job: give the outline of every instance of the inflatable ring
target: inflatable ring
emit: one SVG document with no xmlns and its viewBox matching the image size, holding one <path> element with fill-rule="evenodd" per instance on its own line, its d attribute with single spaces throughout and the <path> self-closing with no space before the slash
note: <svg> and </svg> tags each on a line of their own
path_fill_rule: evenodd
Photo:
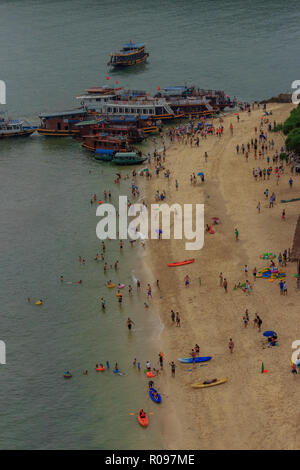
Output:
<svg viewBox="0 0 300 470">
<path fill-rule="evenodd" d="M 264 271 L 262 274 L 262 277 L 266 278 L 270 278 L 271 277 L 271 273 L 269 269 L 268 271 Z"/>
<path fill-rule="evenodd" d="M 115 284 L 111 283 L 113 284 L 107 284 L 107 287 L 110 288 L 114 288 L 115 286 Z"/>
<path fill-rule="evenodd" d="M 37 301 L 36 300 L 35 305 L 42 305 L 42 302 L 41 301 Z"/>
<path fill-rule="evenodd" d="M 152 378 L 156 377 L 156 373 L 151 373 L 153 372 L 149 371 L 146 373 L 146 375 L 148 378 Z"/>
<path fill-rule="evenodd" d="M 97 373 L 99 371 L 103 372 L 105 369 L 106 368 L 96 368 Z"/>
</svg>

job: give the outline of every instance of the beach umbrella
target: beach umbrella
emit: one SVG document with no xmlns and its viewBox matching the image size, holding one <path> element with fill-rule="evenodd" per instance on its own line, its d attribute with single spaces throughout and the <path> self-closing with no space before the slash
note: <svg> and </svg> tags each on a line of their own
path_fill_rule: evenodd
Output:
<svg viewBox="0 0 300 470">
<path fill-rule="evenodd" d="M 205 174 L 202 172 L 200 172 L 196 175 L 201 176 Z"/>
<path fill-rule="evenodd" d="M 263 334 L 263 336 L 267 337 L 271 337 L 275 335 L 277 336 L 276 332 L 274 331 L 265 331 Z"/>
</svg>

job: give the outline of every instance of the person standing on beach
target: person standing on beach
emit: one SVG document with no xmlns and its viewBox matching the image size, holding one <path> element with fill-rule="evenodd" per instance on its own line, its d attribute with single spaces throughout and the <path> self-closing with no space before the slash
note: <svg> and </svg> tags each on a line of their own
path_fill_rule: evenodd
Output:
<svg viewBox="0 0 300 470">
<path fill-rule="evenodd" d="M 239 232 L 237 228 L 235 230 L 235 238 L 237 242 L 239 239 Z"/>
<path fill-rule="evenodd" d="M 184 279 L 185 285 L 187 287 L 189 287 L 190 283 L 190 278 L 187 274 Z"/>
<path fill-rule="evenodd" d="M 262 319 L 257 315 L 257 320 L 258 332 L 261 332 Z"/>
<path fill-rule="evenodd" d="M 228 282 L 227 282 L 226 278 L 224 278 L 223 285 L 225 293 L 227 293 L 228 286 Z"/>
<path fill-rule="evenodd" d="M 261 209 L 261 207 L 260 200 L 257 205 L 258 213 L 260 213 Z"/>
<path fill-rule="evenodd" d="M 244 327 L 247 328 L 249 322 L 249 318 L 248 309 L 246 309 L 245 314 L 243 317 Z"/>
<path fill-rule="evenodd" d="M 175 321 L 175 313 L 172 309 L 171 311 L 171 319 L 174 324 Z"/>
<path fill-rule="evenodd" d="M 223 276 L 222 272 L 220 272 L 219 277 L 220 283 L 220 287 L 224 286 L 223 285 Z"/>
<path fill-rule="evenodd" d="M 280 294 L 283 295 L 283 292 L 284 284 L 283 280 L 280 280 L 279 286 L 280 288 Z"/>
<path fill-rule="evenodd" d="M 234 345 L 234 343 L 231 337 L 228 344 L 228 346 L 231 354 L 232 352 L 233 354 Z"/>
<path fill-rule="evenodd" d="M 161 351 L 159 354 L 159 361 L 161 370 L 163 370 L 163 361 L 164 359 L 163 354 Z"/>
<path fill-rule="evenodd" d="M 176 326 L 179 327 L 180 327 L 180 319 L 179 312 L 176 312 Z"/>
<path fill-rule="evenodd" d="M 171 369 L 172 377 L 175 377 L 175 372 L 176 366 L 174 362 L 172 361 L 170 365 L 171 365 Z"/>
</svg>

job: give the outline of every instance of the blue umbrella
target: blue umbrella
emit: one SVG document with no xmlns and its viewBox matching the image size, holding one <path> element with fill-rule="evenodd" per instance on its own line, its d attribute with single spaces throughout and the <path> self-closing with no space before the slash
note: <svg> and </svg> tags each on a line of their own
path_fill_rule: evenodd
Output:
<svg viewBox="0 0 300 470">
<path fill-rule="evenodd" d="M 201 176 L 203 175 L 204 177 L 204 173 L 202 172 L 200 172 L 196 175 Z"/>
<path fill-rule="evenodd" d="M 276 332 L 272 331 L 265 331 L 263 334 L 263 336 L 267 337 L 271 337 L 275 335 L 277 336 Z"/>
</svg>

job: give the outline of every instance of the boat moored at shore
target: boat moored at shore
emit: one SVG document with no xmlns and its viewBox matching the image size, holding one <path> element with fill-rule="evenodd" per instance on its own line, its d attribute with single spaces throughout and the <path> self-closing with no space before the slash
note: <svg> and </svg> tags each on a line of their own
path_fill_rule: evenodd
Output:
<svg viewBox="0 0 300 470">
<path fill-rule="evenodd" d="M 36 130 L 39 134 L 44 136 L 65 137 L 76 134 L 75 133 L 79 131 L 73 126 L 77 123 L 86 118 L 87 114 L 86 110 L 82 108 L 72 110 L 59 112 L 55 113 L 43 113 L 39 115 L 41 122 L 40 127 Z"/>
</svg>

